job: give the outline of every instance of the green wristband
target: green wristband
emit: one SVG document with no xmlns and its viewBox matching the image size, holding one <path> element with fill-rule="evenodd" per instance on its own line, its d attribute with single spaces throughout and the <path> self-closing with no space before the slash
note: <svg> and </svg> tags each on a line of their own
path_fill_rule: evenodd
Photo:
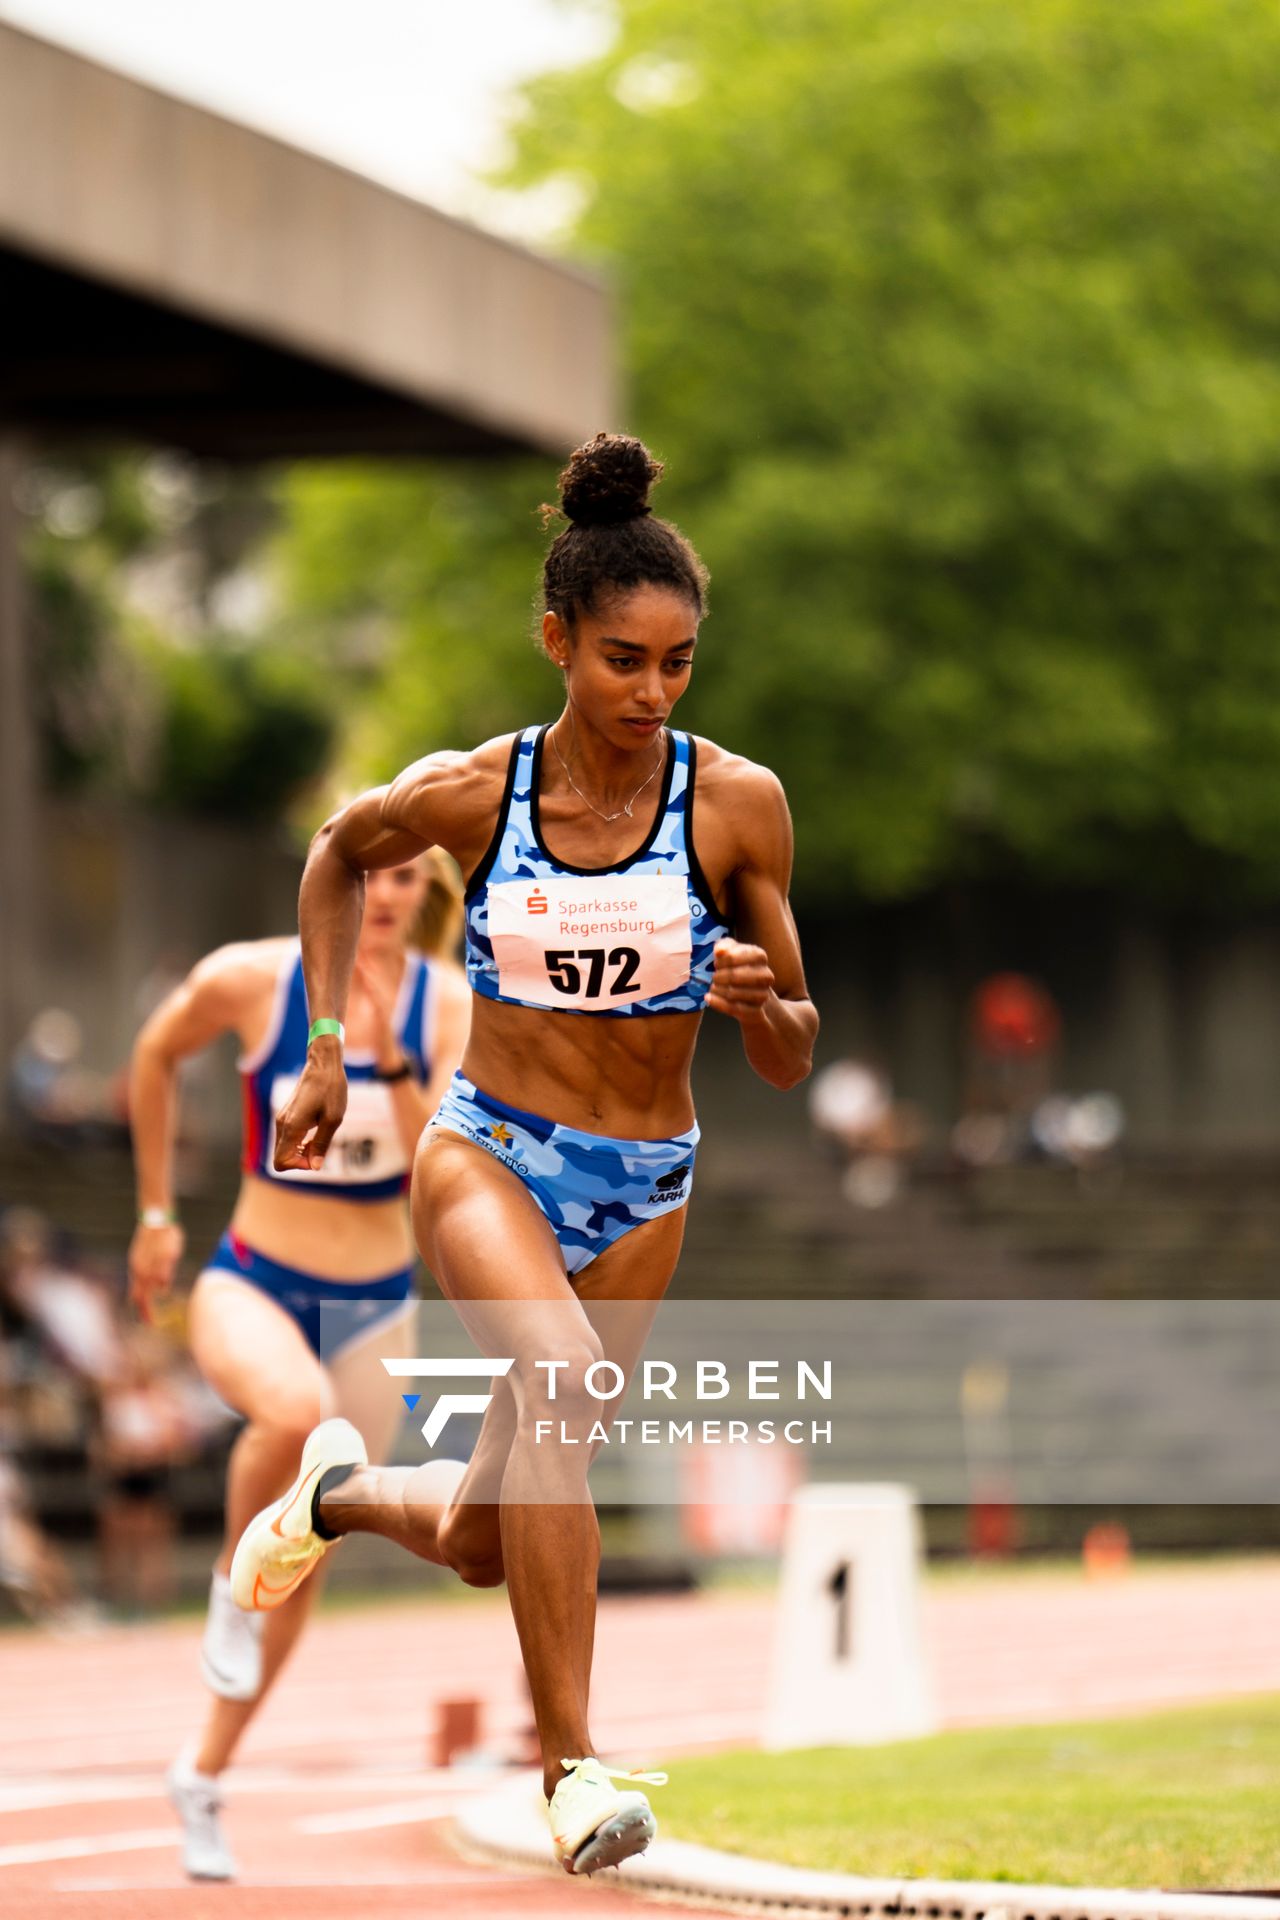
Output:
<svg viewBox="0 0 1280 1920">
<path fill-rule="evenodd" d="M 308 1034 L 308 1046 L 317 1038 L 324 1035 L 336 1035 L 341 1045 L 345 1040 L 345 1032 L 342 1022 L 332 1018 L 320 1018 L 311 1023 Z"/>
</svg>

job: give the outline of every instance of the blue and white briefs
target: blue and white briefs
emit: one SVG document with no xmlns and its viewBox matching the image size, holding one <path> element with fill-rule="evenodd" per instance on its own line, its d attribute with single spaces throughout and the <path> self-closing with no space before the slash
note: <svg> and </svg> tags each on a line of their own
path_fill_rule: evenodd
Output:
<svg viewBox="0 0 1280 1920">
<path fill-rule="evenodd" d="M 696 1124 L 686 1132 L 664 1140 L 625 1140 L 574 1129 L 510 1106 L 479 1089 L 457 1072 L 432 1123 L 481 1146 L 520 1177 L 555 1233 L 569 1276 L 579 1272 L 629 1230 L 687 1202 L 700 1130 Z"/>
</svg>

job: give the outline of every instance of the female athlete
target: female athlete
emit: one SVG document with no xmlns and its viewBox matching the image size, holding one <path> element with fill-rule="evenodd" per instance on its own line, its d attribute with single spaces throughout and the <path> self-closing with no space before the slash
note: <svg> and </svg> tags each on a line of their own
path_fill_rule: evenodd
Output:
<svg viewBox="0 0 1280 1920">
<path fill-rule="evenodd" d="M 233 1558 L 232 1587 L 243 1606 L 276 1605 L 345 1531 L 376 1531 L 479 1586 L 506 1582 L 534 1702 L 553 1843 L 568 1872 L 587 1873 L 644 1849 L 655 1829 L 645 1795 L 619 1788 L 594 1754 L 587 1717 L 600 1537 L 578 1445 L 553 1465 L 533 1440 L 539 1415 L 585 1432 L 603 1410 L 582 1389 L 586 1367 L 604 1357 L 630 1376 L 647 1331 L 601 1335 L 591 1321 L 593 1303 L 661 1300 L 676 1266 L 697 1140 L 688 1071 L 704 1006 L 739 1022 L 748 1062 L 772 1086 L 790 1089 L 809 1072 L 818 1019 L 807 994 L 788 896 L 792 830 L 781 786 L 771 772 L 665 724 L 689 681 L 708 576 L 686 539 L 648 511 L 648 488 L 662 471 L 637 439 L 602 434 L 575 453 L 561 478 L 565 527 L 545 559 L 543 648 L 564 677 L 566 704 L 557 720 L 463 753 L 435 753 L 342 810 L 315 838 L 304 876 L 299 910 L 309 1004 L 317 1017 L 303 1077 L 278 1122 L 277 1167 L 317 1167 L 345 1111 L 341 1030 L 365 889 L 381 870 L 438 841 L 468 874 L 465 945 L 474 1008 L 466 1056 L 416 1154 L 412 1214 L 423 1256 L 470 1329 L 492 1307 L 499 1332 L 484 1351 L 513 1358 L 489 1405 L 476 1451 L 450 1498 L 441 1496 L 442 1461 L 416 1469 L 373 1469 L 345 1423 L 331 1420 L 309 1438 L 295 1486 L 248 1527 Z M 550 1405 L 544 1355 L 545 1307 L 558 1314 L 559 1391 Z"/>
<path fill-rule="evenodd" d="M 246 1418 L 228 1463 L 225 1543 L 215 1566 L 202 1653 L 202 1673 L 214 1696 L 201 1739 L 173 1765 L 168 1787 L 184 1828 L 184 1865 L 193 1878 L 229 1879 L 236 1870 L 220 1828 L 218 1778 L 298 1638 L 313 1596 L 300 1592 L 267 1621 L 234 1605 L 228 1579 L 233 1547 L 251 1516 L 293 1478 L 308 1431 L 340 1407 L 378 1460 L 391 1442 L 396 1420 L 376 1353 L 403 1352 L 411 1324 L 414 1254 L 404 1197 L 418 1138 L 462 1055 L 470 1002 L 460 967 L 416 950 L 415 939 L 438 951 L 453 947 L 461 890 L 449 863 L 431 851 L 372 875 L 356 943 L 347 1066 L 352 1098 L 322 1166 L 275 1170 L 272 1112 L 287 1099 L 306 1061 L 308 1013 L 297 940 L 269 939 L 228 946 L 206 957 L 148 1019 L 133 1050 L 130 1092 L 140 1213 L 129 1256 L 131 1296 L 144 1315 L 171 1285 L 184 1243 L 173 1209 L 171 1170 L 179 1062 L 228 1030 L 240 1036 L 244 1102 L 243 1178 L 229 1229 L 194 1285 L 188 1315 L 192 1356 L 217 1393 Z"/>
</svg>

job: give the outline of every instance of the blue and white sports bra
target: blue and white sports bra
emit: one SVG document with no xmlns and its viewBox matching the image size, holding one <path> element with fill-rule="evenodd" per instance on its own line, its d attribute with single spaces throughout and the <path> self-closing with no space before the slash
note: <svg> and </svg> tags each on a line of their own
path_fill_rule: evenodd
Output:
<svg viewBox="0 0 1280 1920">
<path fill-rule="evenodd" d="M 375 1078 L 372 1052 L 346 1051 L 344 1061 L 348 1087 L 347 1111 L 320 1170 L 293 1169 L 281 1174 L 274 1169 L 275 1115 L 288 1102 L 306 1063 L 309 1017 L 299 942 L 292 942 L 282 959 L 270 1025 L 258 1048 L 238 1061 L 243 1093 L 243 1171 L 270 1182 L 355 1201 L 377 1201 L 398 1196 L 409 1190 L 410 1166 L 397 1125 L 389 1087 Z M 415 951 L 408 952 L 395 1018 L 395 1031 L 416 1078 L 423 1084 L 430 1078 L 430 1032 L 434 1009 L 430 961 Z"/>
<path fill-rule="evenodd" d="M 710 984 L 716 943 L 729 934 L 696 858 L 691 830 L 696 764 L 695 742 L 689 734 L 667 729 L 668 752 L 659 802 L 650 833 L 634 854 L 604 870 L 577 867 L 552 857 L 541 838 L 538 802 L 543 749 L 548 726 L 526 728 L 515 738 L 494 836 L 467 889 L 465 925 L 467 977 L 474 992 L 488 999 L 552 1010 L 620 1016 L 700 1011 Z"/>
</svg>

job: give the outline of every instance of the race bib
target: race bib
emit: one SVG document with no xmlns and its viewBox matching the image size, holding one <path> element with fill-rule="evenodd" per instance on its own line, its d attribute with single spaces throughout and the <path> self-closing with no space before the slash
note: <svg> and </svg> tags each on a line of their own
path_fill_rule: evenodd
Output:
<svg viewBox="0 0 1280 1920">
<path fill-rule="evenodd" d="M 273 1082 L 271 1092 L 271 1138 L 266 1161 L 273 1178 L 286 1181 L 360 1186 L 403 1176 L 408 1170 L 408 1162 L 395 1120 L 391 1094 L 386 1085 L 375 1081 L 349 1081 L 345 1116 L 328 1149 L 321 1170 L 291 1169 L 280 1173 L 274 1169 L 275 1117 L 288 1103 L 298 1084 L 298 1076 L 280 1075 Z"/>
<path fill-rule="evenodd" d="M 488 887 L 488 927 L 503 996 L 549 1008 L 574 1008 L 604 1013 L 684 986 L 690 975 L 691 939 L 687 888 L 683 875 L 624 875 L 496 882 Z"/>
</svg>

